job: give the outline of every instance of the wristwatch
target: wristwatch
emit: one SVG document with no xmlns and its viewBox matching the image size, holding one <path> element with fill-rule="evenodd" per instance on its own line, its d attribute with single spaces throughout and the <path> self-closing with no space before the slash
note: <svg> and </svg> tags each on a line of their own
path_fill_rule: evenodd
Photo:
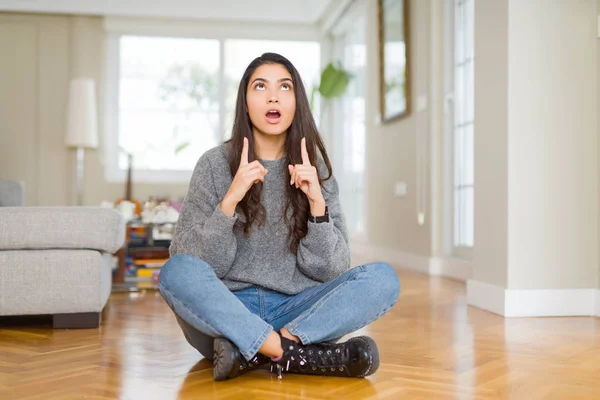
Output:
<svg viewBox="0 0 600 400">
<path fill-rule="evenodd" d="M 328 208 L 326 205 L 325 210 L 325 214 L 322 216 L 318 216 L 316 217 L 311 214 L 309 210 L 309 216 L 308 218 L 310 222 L 317 223 L 329 222 L 329 219 Z"/>
</svg>

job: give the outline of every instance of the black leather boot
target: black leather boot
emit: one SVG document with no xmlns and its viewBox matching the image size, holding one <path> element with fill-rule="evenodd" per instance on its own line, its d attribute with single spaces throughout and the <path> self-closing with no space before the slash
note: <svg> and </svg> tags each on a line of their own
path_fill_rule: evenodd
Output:
<svg viewBox="0 0 600 400">
<path fill-rule="evenodd" d="M 215 338 L 213 347 L 214 351 L 213 366 L 213 377 L 215 381 L 221 381 L 233 378 L 253 370 L 258 369 L 268 364 L 271 360 L 267 357 L 259 353 L 248 362 L 241 354 L 236 346 L 231 342 L 224 338 Z"/>
<path fill-rule="evenodd" d="M 379 366 L 379 357 L 377 345 L 370 337 L 362 336 L 353 338 L 345 342 L 336 344 L 326 343 L 321 343 L 306 345 L 299 344 L 281 336 L 284 353 L 281 360 L 271 362 L 271 370 L 276 372 L 280 380 L 285 372 L 301 374 L 320 375 L 342 377 L 364 377 L 375 373 Z"/>
</svg>

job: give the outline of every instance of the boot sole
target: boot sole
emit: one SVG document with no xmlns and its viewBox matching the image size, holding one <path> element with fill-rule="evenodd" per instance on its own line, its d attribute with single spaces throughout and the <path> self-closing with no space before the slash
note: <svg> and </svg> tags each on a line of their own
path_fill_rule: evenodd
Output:
<svg viewBox="0 0 600 400">
<path fill-rule="evenodd" d="M 221 381 L 229 379 L 229 376 L 233 369 L 237 359 L 240 355 L 239 350 L 228 340 L 224 338 L 215 338 L 213 346 L 213 377 L 215 381 Z"/>
<path fill-rule="evenodd" d="M 373 374 L 379 369 L 380 361 L 377 344 L 373 339 L 367 336 L 362 336 L 350 339 L 351 340 L 359 340 L 365 343 L 369 351 L 370 356 L 369 365 L 365 372 L 357 377 L 362 378 Z"/>
</svg>

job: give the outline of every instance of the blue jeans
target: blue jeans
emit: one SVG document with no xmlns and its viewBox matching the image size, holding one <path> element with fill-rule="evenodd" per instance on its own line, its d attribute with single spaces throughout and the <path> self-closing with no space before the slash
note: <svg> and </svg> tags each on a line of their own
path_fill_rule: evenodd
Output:
<svg viewBox="0 0 600 400">
<path fill-rule="evenodd" d="M 397 302 L 401 290 L 397 274 L 389 264 L 377 262 L 354 267 L 335 279 L 305 290 L 295 295 L 288 295 L 256 286 L 231 292 L 215 274 L 211 266 L 202 260 L 188 255 L 175 255 L 163 266 L 160 275 L 159 290 L 164 299 L 174 312 L 188 342 L 207 358 L 212 359 L 212 345 L 215 337 L 226 337 L 236 345 L 248 361 L 256 354 L 272 330 L 278 331 L 284 327 L 306 344 L 336 340 L 365 326 L 382 316 Z"/>
</svg>

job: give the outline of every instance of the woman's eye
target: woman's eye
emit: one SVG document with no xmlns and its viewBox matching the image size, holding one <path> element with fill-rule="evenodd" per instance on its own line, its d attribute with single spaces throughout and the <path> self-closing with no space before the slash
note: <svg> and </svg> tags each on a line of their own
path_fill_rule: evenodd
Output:
<svg viewBox="0 0 600 400">
<path fill-rule="evenodd" d="M 258 90 L 264 90 L 265 87 L 263 83 L 259 83 L 254 87 Z"/>
<path fill-rule="evenodd" d="M 291 90 L 291 86 L 289 84 L 285 83 L 280 86 L 285 90 Z"/>
</svg>

